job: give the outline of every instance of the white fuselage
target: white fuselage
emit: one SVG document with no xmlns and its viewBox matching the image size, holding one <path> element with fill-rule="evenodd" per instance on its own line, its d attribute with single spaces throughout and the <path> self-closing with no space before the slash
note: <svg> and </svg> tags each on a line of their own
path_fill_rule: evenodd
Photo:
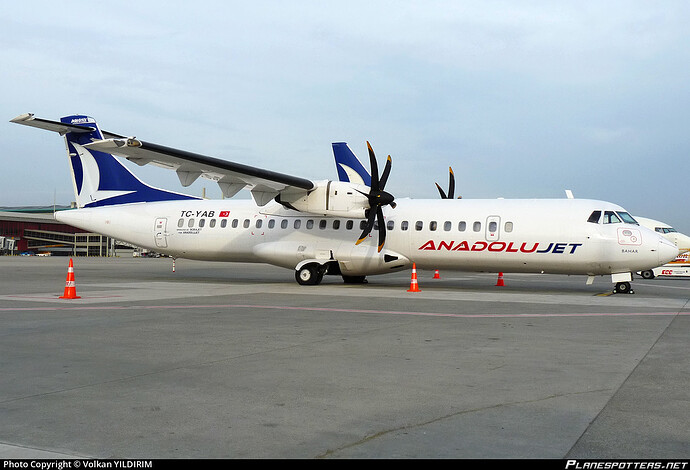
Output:
<svg viewBox="0 0 690 470">
<path fill-rule="evenodd" d="M 427 200 L 397 199 L 395 208 L 385 207 L 384 212 L 388 228 L 385 245 L 381 253 L 377 251 L 377 230 L 372 231 L 369 241 L 354 245 L 361 232 L 360 219 L 328 217 L 294 211 L 272 202 L 260 208 L 252 200 L 198 200 L 128 204 L 60 212 L 55 216 L 65 223 L 176 257 L 204 260 L 266 263 L 292 269 L 307 261 L 337 262 L 343 275 L 379 274 L 407 268 L 414 262 L 421 269 L 442 269 L 463 271 L 549 273 L 597 275 L 634 272 L 659 266 L 675 258 L 678 249 L 657 233 L 635 224 L 587 222 L 592 211 L 624 211 L 621 207 L 607 202 L 578 199 L 526 200 Z"/>
</svg>

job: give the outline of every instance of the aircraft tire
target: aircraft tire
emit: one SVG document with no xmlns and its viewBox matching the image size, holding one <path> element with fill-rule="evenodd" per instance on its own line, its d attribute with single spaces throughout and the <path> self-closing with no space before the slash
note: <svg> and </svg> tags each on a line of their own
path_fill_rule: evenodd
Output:
<svg viewBox="0 0 690 470">
<path fill-rule="evenodd" d="M 629 282 L 617 282 L 614 291 L 615 293 L 626 294 L 633 293 L 631 286 Z"/>
<path fill-rule="evenodd" d="M 647 271 L 642 271 L 641 274 L 642 278 L 647 279 L 654 279 L 655 276 L 653 271 L 651 270 L 645 270 Z"/>
<path fill-rule="evenodd" d="M 318 265 L 314 264 L 307 264 L 300 269 L 295 272 L 295 278 L 299 285 L 316 285 L 320 283 L 324 275 L 320 271 Z"/>
</svg>

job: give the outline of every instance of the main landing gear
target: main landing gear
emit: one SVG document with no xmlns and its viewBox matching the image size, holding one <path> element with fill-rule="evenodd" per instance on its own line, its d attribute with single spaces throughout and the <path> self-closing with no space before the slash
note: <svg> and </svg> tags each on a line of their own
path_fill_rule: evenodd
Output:
<svg viewBox="0 0 690 470">
<path fill-rule="evenodd" d="M 633 294 L 634 292 L 631 287 L 631 286 L 630 282 L 617 282 L 614 288 L 613 293 L 620 294 Z"/>
<path fill-rule="evenodd" d="M 323 266 L 316 263 L 311 263 L 303 266 L 299 269 L 295 271 L 295 278 L 299 285 L 317 285 L 321 282 L 326 271 Z"/>
<path fill-rule="evenodd" d="M 366 276 L 353 276 L 343 275 L 340 271 L 337 263 L 330 263 L 322 264 L 315 262 L 310 262 L 295 270 L 295 278 L 298 284 L 303 285 L 317 285 L 322 282 L 324 275 L 341 275 L 345 284 L 367 284 Z"/>
</svg>

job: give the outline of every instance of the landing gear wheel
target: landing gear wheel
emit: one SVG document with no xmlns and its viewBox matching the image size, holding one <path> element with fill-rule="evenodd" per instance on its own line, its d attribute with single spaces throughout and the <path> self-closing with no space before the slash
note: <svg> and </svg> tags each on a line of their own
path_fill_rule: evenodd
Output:
<svg viewBox="0 0 690 470">
<path fill-rule="evenodd" d="M 309 264 L 304 266 L 295 272 L 295 277 L 297 282 L 301 285 L 317 285 L 323 280 L 324 273 L 317 264 Z"/>
<path fill-rule="evenodd" d="M 630 294 L 634 293 L 631 288 L 631 286 L 629 282 L 619 282 L 615 284 L 614 293 L 625 294 Z"/>
<path fill-rule="evenodd" d="M 641 276 L 645 279 L 654 279 L 655 276 L 653 271 L 651 270 L 641 271 Z"/>
</svg>

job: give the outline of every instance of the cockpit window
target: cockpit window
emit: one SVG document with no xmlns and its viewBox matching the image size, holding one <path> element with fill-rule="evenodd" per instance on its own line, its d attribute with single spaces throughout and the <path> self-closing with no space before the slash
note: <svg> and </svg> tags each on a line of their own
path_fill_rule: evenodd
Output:
<svg viewBox="0 0 690 470">
<path fill-rule="evenodd" d="M 601 211 L 593 211 L 588 220 L 588 222 L 598 224 L 601 216 Z"/>
<path fill-rule="evenodd" d="M 656 232 L 663 233 L 672 233 L 677 232 L 674 228 L 668 227 L 656 227 L 655 230 Z"/>
<path fill-rule="evenodd" d="M 603 224 L 608 224 L 621 223 L 621 221 L 614 211 L 606 211 L 605 210 Z"/>
<path fill-rule="evenodd" d="M 639 225 L 638 223 L 629 213 L 621 211 L 618 211 L 617 213 L 623 221 L 625 223 Z"/>
</svg>

